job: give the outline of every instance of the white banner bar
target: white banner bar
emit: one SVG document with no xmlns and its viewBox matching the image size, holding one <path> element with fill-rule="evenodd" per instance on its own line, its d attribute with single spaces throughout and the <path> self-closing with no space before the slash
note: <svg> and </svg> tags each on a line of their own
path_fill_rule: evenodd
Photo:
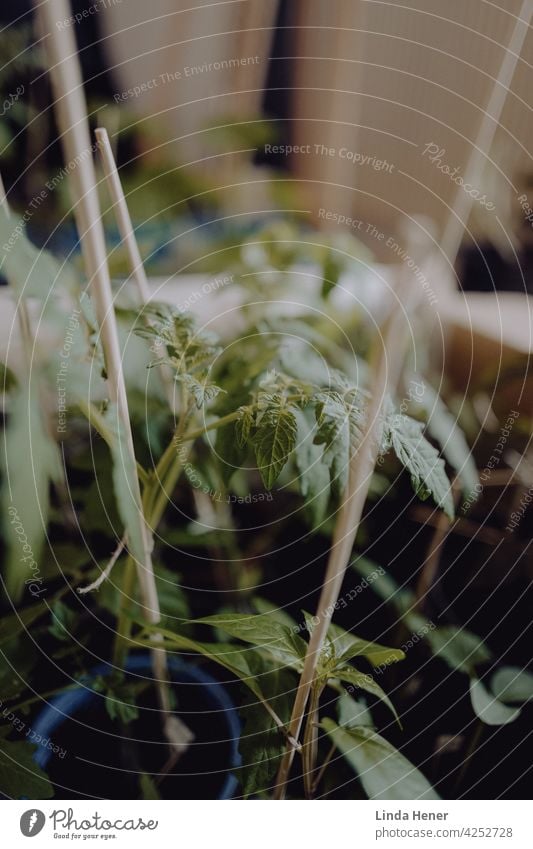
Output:
<svg viewBox="0 0 533 849">
<path fill-rule="evenodd" d="M 227 802 L 199 801 L 40 801 L 33 807 L 30 802 L 5 801 L 0 809 L 2 826 L 1 845 L 7 848 L 28 846 L 28 840 L 35 837 L 35 847 L 60 846 L 67 840 L 82 845 L 106 845 L 128 847 L 215 847 L 219 849 L 266 849 L 339 844 L 350 849 L 367 849 L 371 846 L 422 849 L 452 846 L 463 847 L 507 847 L 511 849 L 531 849 L 533 843 L 530 816 L 531 803 L 524 801 L 442 801 L 438 802 L 302 801 L 272 803 L 255 801 Z"/>
</svg>

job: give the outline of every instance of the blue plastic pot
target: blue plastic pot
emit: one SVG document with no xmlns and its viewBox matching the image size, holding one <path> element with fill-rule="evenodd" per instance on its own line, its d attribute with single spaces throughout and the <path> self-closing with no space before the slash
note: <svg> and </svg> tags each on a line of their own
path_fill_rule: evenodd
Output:
<svg viewBox="0 0 533 849">
<path fill-rule="evenodd" d="M 92 782 L 90 791 L 79 792 L 80 798 L 91 796 L 103 798 L 101 781 L 113 781 L 117 790 L 122 775 L 129 772 L 118 764 L 100 763 L 117 743 L 117 733 L 109 732 L 109 745 L 97 722 L 98 714 L 106 716 L 102 695 L 90 689 L 90 682 L 97 676 L 109 676 L 112 671 L 110 666 L 103 664 L 94 668 L 86 680 L 86 686 L 66 691 L 52 698 L 39 714 L 32 726 L 35 736 L 41 738 L 33 760 L 49 774 L 52 781 L 67 792 L 73 779 L 67 779 L 68 772 Z M 189 789 L 200 794 L 202 785 L 209 784 L 208 794 L 197 798 L 230 799 L 235 795 L 238 783 L 233 772 L 241 763 L 238 747 L 241 725 L 237 712 L 224 687 L 201 668 L 169 656 L 169 673 L 177 688 L 180 717 L 197 734 L 193 743 L 174 770 L 183 769 L 182 780 L 188 784 L 187 798 L 195 798 L 188 795 Z M 152 672 L 149 654 L 143 653 L 130 656 L 125 668 L 133 676 L 151 678 Z M 153 750 L 161 763 L 161 741 L 151 743 L 146 737 L 142 724 L 133 735 L 137 740 L 141 738 L 148 752 Z M 74 743 L 71 750 L 62 748 L 70 733 Z M 196 770 L 198 760 L 203 761 L 205 769 Z M 85 743 L 87 751 L 80 755 L 80 747 Z M 154 717 L 154 722 L 158 722 L 156 711 L 149 711 Z M 128 743 L 120 737 L 126 753 Z M 93 735 L 94 741 L 86 739 L 88 733 Z M 194 726 L 200 724 L 200 734 Z M 194 781 L 200 788 L 194 791 Z M 212 762 L 216 750 L 216 763 Z"/>
</svg>

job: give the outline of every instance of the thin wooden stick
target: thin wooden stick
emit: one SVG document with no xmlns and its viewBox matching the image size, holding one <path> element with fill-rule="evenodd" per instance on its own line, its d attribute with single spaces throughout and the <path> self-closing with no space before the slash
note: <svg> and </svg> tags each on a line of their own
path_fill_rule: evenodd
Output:
<svg viewBox="0 0 533 849">
<path fill-rule="evenodd" d="M 501 63 L 498 75 L 494 82 L 465 170 L 463 185 L 478 185 L 499 124 L 503 109 L 533 14 L 533 0 L 523 0 L 522 6 L 517 18 Z M 455 263 L 462 239 L 474 202 L 473 193 L 467 193 L 462 186 L 457 189 L 456 194 L 441 241 L 441 250 L 452 268 Z"/>
<path fill-rule="evenodd" d="M 105 177 L 113 205 L 113 209 L 121 238 L 126 249 L 132 277 L 137 287 L 139 299 L 141 305 L 147 304 L 151 297 L 150 288 L 138 245 L 127 204 L 107 130 L 103 128 L 96 128 L 95 134 Z M 161 379 L 170 407 L 174 411 L 174 399 L 173 382 L 170 374 L 165 369 L 164 365 L 160 365 L 159 370 Z"/>
<path fill-rule="evenodd" d="M 74 212 L 81 241 L 85 265 L 99 325 L 108 376 L 108 389 L 111 401 L 116 404 L 120 423 L 124 433 L 130 462 L 136 467 L 135 456 L 116 320 L 114 313 L 112 293 L 92 155 L 94 147 L 91 143 L 80 67 L 72 27 L 58 31 L 57 22 L 69 19 L 71 11 L 68 0 L 34 0 L 36 14 L 44 35 L 49 62 L 49 69 L 55 100 L 55 111 L 71 179 L 71 189 L 75 201 Z M 143 546 L 142 563 L 137 559 L 137 571 L 146 619 L 153 624 L 158 624 L 161 618 L 156 584 L 151 557 L 152 540 L 143 513 L 139 481 L 135 474 L 132 493 L 138 513 L 139 527 Z M 163 648 L 153 648 L 152 661 L 161 708 L 165 715 L 165 733 L 178 737 L 174 744 L 185 747 L 187 740 L 186 728 L 181 738 L 176 728 L 177 717 L 170 716 L 170 698 L 167 684 L 168 676 L 166 653 Z M 154 642 L 162 642 L 161 635 L 155 635 Z"/>
<path fill-rule="evenodd" d="M 107 131 L 105 128 L 96 128 L 95 134 L 105 177 L 113 205 L 113 209 L 120 235 L 126 249 L 133 279 L 136 283 L 141 303 L 147 303 L 150 299 L 150 289 L 127 205 Z"/>
</svg>

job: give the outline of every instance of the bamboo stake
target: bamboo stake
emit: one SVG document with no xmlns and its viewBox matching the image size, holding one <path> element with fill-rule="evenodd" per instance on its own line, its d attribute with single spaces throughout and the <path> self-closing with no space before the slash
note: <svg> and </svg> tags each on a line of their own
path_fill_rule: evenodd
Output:
<svg viewBox="0 0 533 849">
<path fill-rule="evenodd" d="M 501 63 L 498 75 L 495 80 L 465 169 L 464 184 L 477 186 L 482 176 L 485 159 L 489 153 L 497 130 L 508 93 L 533 14 L 533 0 L 523 0 L 522 6 L 517 18 Z M 452 269 L 454 265 L 475 199 L 461 187 L 458 187 L 441 242 L 441 251 Z"/>
<path fill-rule="evenodd" d="M 135 234 L 108 134 L 106 128 L 96 128 L 95 134 L 105 177 L 113 205 L 113 209 L 121 238 L 126 249 L 132 277 L 137 287 L 140 305 L 148 304 L 151 296 L 149 284 Z M 159 370 L 161 379 L 170 407 L 174 411 L 174 396 L 172 379 L 170 375 L 165 369 L 164 365 L 160 365 Z"/>
<path fill-rule="evenodd" d="M 150 299 L 150 289 L 127 205 L 107 131 L 105 128 L 96 128 L 95 134 L 105 177 L 111 198 L 114 205 L 113 209 L 121 238 L 126 249 L 133 279 L 136 283 L 141 303 L 147 303 Z"/>
<path fill-rule="evenodd" d="M 58 31 L 57 22 L 69 19 L 71 11 L 68 0 L 34 0 L 36 15 L 45 37 L 57 120 L 71 179 L 71 190 L 75 201 L 74 210 L 86 269 L 100 330 L 108 375 L 108 389 L 111 401 L 117 406 L 119 420 L 124 433 L 130 463 L 136 464 L 113 300 L 92 155 L 94 147 L 91 143 L 80 67 L 72 27 Z M 143 513 L 139 481 L 135 474 L 132 494 L 136 505 L 143 544 L 143 561 L 136 564 L 145 615 L 150 624 L 158 624 L 161 620 L 157 590 L 151 557 L 152 540 Z M 185 747 L 191 735 L 175 716 L 171 716 L 166 653 L 163 648 L 153 648 L 152 653 L 153 674 L 156 680 L 160 706 L 165 716 L 165 734 L 178 747 Z M 155 635 L 155 642 L 162 642 L 161 635 Z"/>
</svg>

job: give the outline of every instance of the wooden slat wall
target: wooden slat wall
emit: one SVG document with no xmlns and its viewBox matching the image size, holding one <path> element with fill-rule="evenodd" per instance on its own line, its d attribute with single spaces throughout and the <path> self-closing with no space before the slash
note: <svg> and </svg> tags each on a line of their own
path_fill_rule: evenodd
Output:
<svg viewBox="0 0 533 849">
<path fill-rule="evenodd" d="M 310 135 L 329 134 L 325 124 L 311 130 L 303 118 L 347 122 L 338 129 L 337 148 L 351 140 L 354 150 L 395 164 L 391 173 L 362 166 L 343 169 L 345 184 L 360 191 L 359 195 L 340 189 L 332 202 L 336 208 L 352 204 L 352 210 L 389 233 L 398 229 L 398 219 L 418 212 L 433 217 L 441 231 L 456 188 L 449 177 L 439 172 L 422 154 L 426 143 L 433 142 L 446 151 L 442 158 L 452 168 L 463 169 L 494 78 L 521 1 L 449 0 L 359 0 L 355 3 L 342 0 L 297 0 L 296 23 L 302 26 L 297 37 L 298 56 L 312 57 L 327 54 L 337 57 L 336 77 L 338 92 L 321 92 L 325 77 L 323 60 L 300 58 L 296 81 L 311 90 L 294 96 L 295 123 L 294 135 L 301 143 Z M 528 148 L 532 127 L 531 110 L 533 35 L 529 33 L 512 89 L 525 103 L 510 93 L 493 151 L 502 151 L 502 170 L 513 180 L 518 172 L 533 168 Z M 331 165 L 326 170 L 320 156 L 311 161 L 302 157 L 294 161 L 297 172 L 305 179 L 311 174 L 329 179 Z M 355 28 L 358 32 L 327 31 L 322 34 L 304 27 L 314 20 Z M 496 170 L 492 167 L 482 187 L 493 186 Z M 317 191 L 315 206 L 321 206 L 327 190 Z M 504 196 L 493 200 L 505 207 Z M 500 176 L 499 193 L 507 181 Z"/>
<path fill-rule="evenodd" d="M 212 151 L 201 135 L 189 135 L 205 128 L 219 116 L 233 116 L 246 117 L 259 114 L 279 0 L 231 0 L 215 3 L 203 0 L 128 0 L 128 2 L 109 6 L 102 15 L 106 36 L 105 44 L 119 91 L 128 89 L 166 73 L 182 72 L 181 79 L 157 86 L 128 101 L 130 109 L 156 123 L 158 113 L 168 145 L 167 154 L 186 162 L 193 161 Z M 184 68 L 236 58 L 257 56 L 261 59 L 259 63 L 237 68 L 228 68 L 185 77 Z"/>
<path fill-rule="evenodd" d="M 296 57 L 292 79 L 291 142 L 311 145 L 311 154 L 291 156 L 289 163 L 307 191 L 308 204 L 320 224 L 319 208 L 360 217 L 388 233 L 397 233 L 406 216 L 422 214 L 432 217 L 441 233 L 457 186 L 422 154 L 430 141 L 446 151 L 441 160 L 452 168 L 463 170 L 508 39 L 522 0 L 289 0 L 293 26 L 290 53 Z M 162 74 L 228 58 L 260 55 L 260 64 L 208 73 L 161 85 L 128 102 L 131 109 L 152 119 L 160 112 L 169 154 L 191 162 L 212 152 L 202 135 L 192 135 L 222 115 L 252 116 L 259 112 L 279 0 L 230 0 L 216 4 L 203 0 L 130 0 L 126 3 L 110 5 L 102 15 L 108 37 L 105 42 L 115 68 L 118 88 L 126 89 Z M 503 220 L 521 218 L 516 198 L 522 189 L 524 172 L 533 171 L 529 141 L 532 134 L 533 33 L 529 32 L 492 152 L 496 165 L 490 163 L 479 191 L 497 204 L 497 213 Z M 315 143 L 338 150 L 343 147 L 391 164 L 385 171 L 314 152 Z M 501 231 L 495 217 L 476 204 L 470 225 L 499 237 Z"/>
</svg>

